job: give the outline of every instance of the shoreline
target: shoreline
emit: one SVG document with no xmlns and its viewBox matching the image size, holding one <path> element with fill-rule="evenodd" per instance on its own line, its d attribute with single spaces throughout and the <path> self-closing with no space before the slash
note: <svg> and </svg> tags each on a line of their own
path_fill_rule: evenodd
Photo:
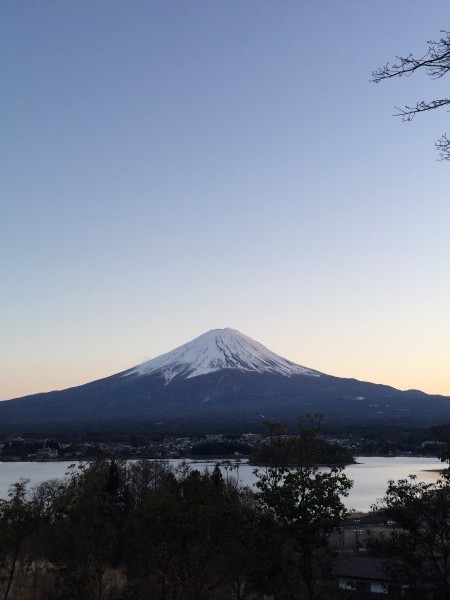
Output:
<svg viewBox="0 0 450 600">
<path fill-rule="evenodd" d="M 97 459 L 114 460 L 152 460 L 157 461 L 186 460 L 193 463 L 214 462 L 223 462 L 227 461 L 233 464 L 246 464 L 256 467 L 286 466 L 292 468 L 299 465 L 294 464 L 286 465 L 271 465 L 252 462 L 248 456 L 238 457 L 234 455 L 223 456 L 209 455 L 203 457 L 196 455 L 162 457 L 135 455 L 124 456 L 122 455 L 106 455 L 104 456 L 68 457 L 58 457 L 44 458 L 0 457 L 0 463 L 28 462 L 33 463 L 83 462 L 89 462 Z M 433 460 L 439 460 L 439 457 L 420 454 L 410 455 L 402 455 L 404 454 L 392 455 L 377 454 L 375 455 L 362 455 L 366 458 L 394 459 L 399 458 L 419 458 Z M 342 467 L 346 467 L 356 464 L 364 464 L 355 459 L 363 456 L 353 458 L 353 462 L 322 464 L 318 464 L 314 466 Z M 428 469 L 425 471 L 434 472 L 439 472 L 447 470 L 443 461 L 443 469 Z"/>
</svg>

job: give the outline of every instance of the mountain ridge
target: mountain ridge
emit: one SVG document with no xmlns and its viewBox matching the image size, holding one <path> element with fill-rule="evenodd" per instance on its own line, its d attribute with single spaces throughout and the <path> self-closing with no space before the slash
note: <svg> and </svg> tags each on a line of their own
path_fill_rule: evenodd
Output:
<svg viewBox="0 0 450 600">
<path fill-rule="evenodd" d="M 124 428 L 165 433 L 177 431 L 224 431 L 229 430 L 256 431 L 266 419 L 293 421 L 302 413 L 323 413 L 329 423 L 351 426 L 362 423 L 379 426 L 390 424 L 415 425 L 434 425 L 450 422 L 450 397 L 428 395 L 418 390 L 402 391 L 390 386 L 328 375 L 288 361 L 236 330 L 227 329 L 210 331 L 167 353 L 117 374 L 64 390 L 37 394 L 0 402 L 0 432 L 59 429 L 68 430 L 94 428 L 114 430 Z"/>
</svg>

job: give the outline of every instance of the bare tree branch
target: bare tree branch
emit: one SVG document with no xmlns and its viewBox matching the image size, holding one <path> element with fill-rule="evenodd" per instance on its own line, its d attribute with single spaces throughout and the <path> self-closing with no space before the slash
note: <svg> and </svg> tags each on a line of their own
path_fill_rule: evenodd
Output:
<svg viewBox="0 0 450 600">
<path fill-rule="evenodd" d="M 436 141 L 435 145 L 438 151 L 440 156 L 440 160 L 450 160 L 450 139 L 449 134 L 444 134 Z"/>
<path fill-rule="evenodd" d="M 450 69 L 450 31 L 442 30 L 443 37 L 436 41 L 428 41 L 429 47 L 427 52 L 423 57 L 415 58 L 411 53 L 404 57 L 396 57 L 397 62 L 393 64 L 387 63 L 382 67 L 372 72 L 373 82 L 378 83 L 385 79 L 410 75 L 419 69 L 425 69 L 428 75 L 433 79 L 440 78 L 446 74 Z"/>
<path fill-rule="evenodd" d="M 450 30 L 441 30 L 442 37 L 437 41 L 428 41 L 429 46 L 427 51 L 421 58 L 416 58 L 411 54 L 402 57 L 397 56 L 394 64 L 387 63 L 382 67 L 372 72 L 373 82 L 378 83 L 387 79 L 411 75 L 422 68 L 431 79 L 438 79 L 450 72 Z M 398 112 L 393 116 L 400 116 L 403 121 L 411 121 L 416 114 L 437 109 L 450 104 L 450 99 L 444 98 L 430 101 L 419 101 L 413 106 L 395 107 Z M 450 160 L 450 134 L 443 134 L 435 143 L 441 160 Z"/>
<path fill-rule="evenodd" d="M 450 99 L 441 99 L 428 102 L 422 101 L 417 102 L 415 106 L 394 107 L 398 112 L 393 115 L 396 116 L 401 116 L 403 121 L 408 121 L 412 120 L 415 115 L 419 113 L 436 109 L 446 105 L 450 104 Z"/>
</svg>

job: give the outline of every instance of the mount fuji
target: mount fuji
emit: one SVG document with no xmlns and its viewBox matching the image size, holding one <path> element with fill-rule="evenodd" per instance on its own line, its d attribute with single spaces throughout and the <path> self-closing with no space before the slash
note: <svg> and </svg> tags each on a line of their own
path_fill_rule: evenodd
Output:
<svg viewBox="0 0 450 600">
<path fill-rule="evenodd" d="M 227 369 L 232 369 L 248 373 L 270 373 L 285 376 L 302 375 L 321 376 L 318 372 L 298 365 L 277 355 L 261 344 L 255 341 L 236 330 L 229 328 L 212 330 L 181 346 L 172 351 L 140 365 L 126 374 L 142 376 L 152 374 L 159 374 L 165 379 L 167 383 L 176 377 L 190 378 Z"/>
<path fill-rule="evenodd" d="M 290 422 L 303 413 L 323 413 L 329 422 L 341 426 L 379 424 L 405 425 L 410 424 L 430 425 L 450 422 L 450 397 L 428 395 L 416 390 L 403 391 L 387 386 L 336 377 L 293 363 L 236 330 L 227 328 L 212 330 L 169 352 L 115 375 L 65 390 L 33 395 L 0 402 L 0 432 L 48 431 L 127 430 L 168 433 L 182 433 L 252 431 L 260 429 L 264 420 L 278 419 Z"/>
</svg>

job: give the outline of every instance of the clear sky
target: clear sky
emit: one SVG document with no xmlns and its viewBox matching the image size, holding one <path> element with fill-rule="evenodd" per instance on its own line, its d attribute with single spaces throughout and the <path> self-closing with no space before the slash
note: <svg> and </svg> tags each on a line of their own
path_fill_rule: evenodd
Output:
<svg viewBox="0 0 450 600">
<path fill-rule="evenodd" d="M 377 85 L 370 83 L 371 71 L 401 53 L 426 51 L 426 42 L 450 26 L 448 1 L 398 0 L 394 2 L 317 0 L 97 0 L 3 0 L 0 5 L 0 399 L 64 388 L 119 372 L 171 349 L 212 328 L 234 327 L 290 360 L 330 374 L 450 395 L 450 240 L 449 163 L 438 162 L 433 141 L 450 128 L 448 112 L 424 115 L 408 125 L 393 117 L 394 106 L 448 95 L 449 78 L 434 82 L 422 75 Z"/>
</svg>

